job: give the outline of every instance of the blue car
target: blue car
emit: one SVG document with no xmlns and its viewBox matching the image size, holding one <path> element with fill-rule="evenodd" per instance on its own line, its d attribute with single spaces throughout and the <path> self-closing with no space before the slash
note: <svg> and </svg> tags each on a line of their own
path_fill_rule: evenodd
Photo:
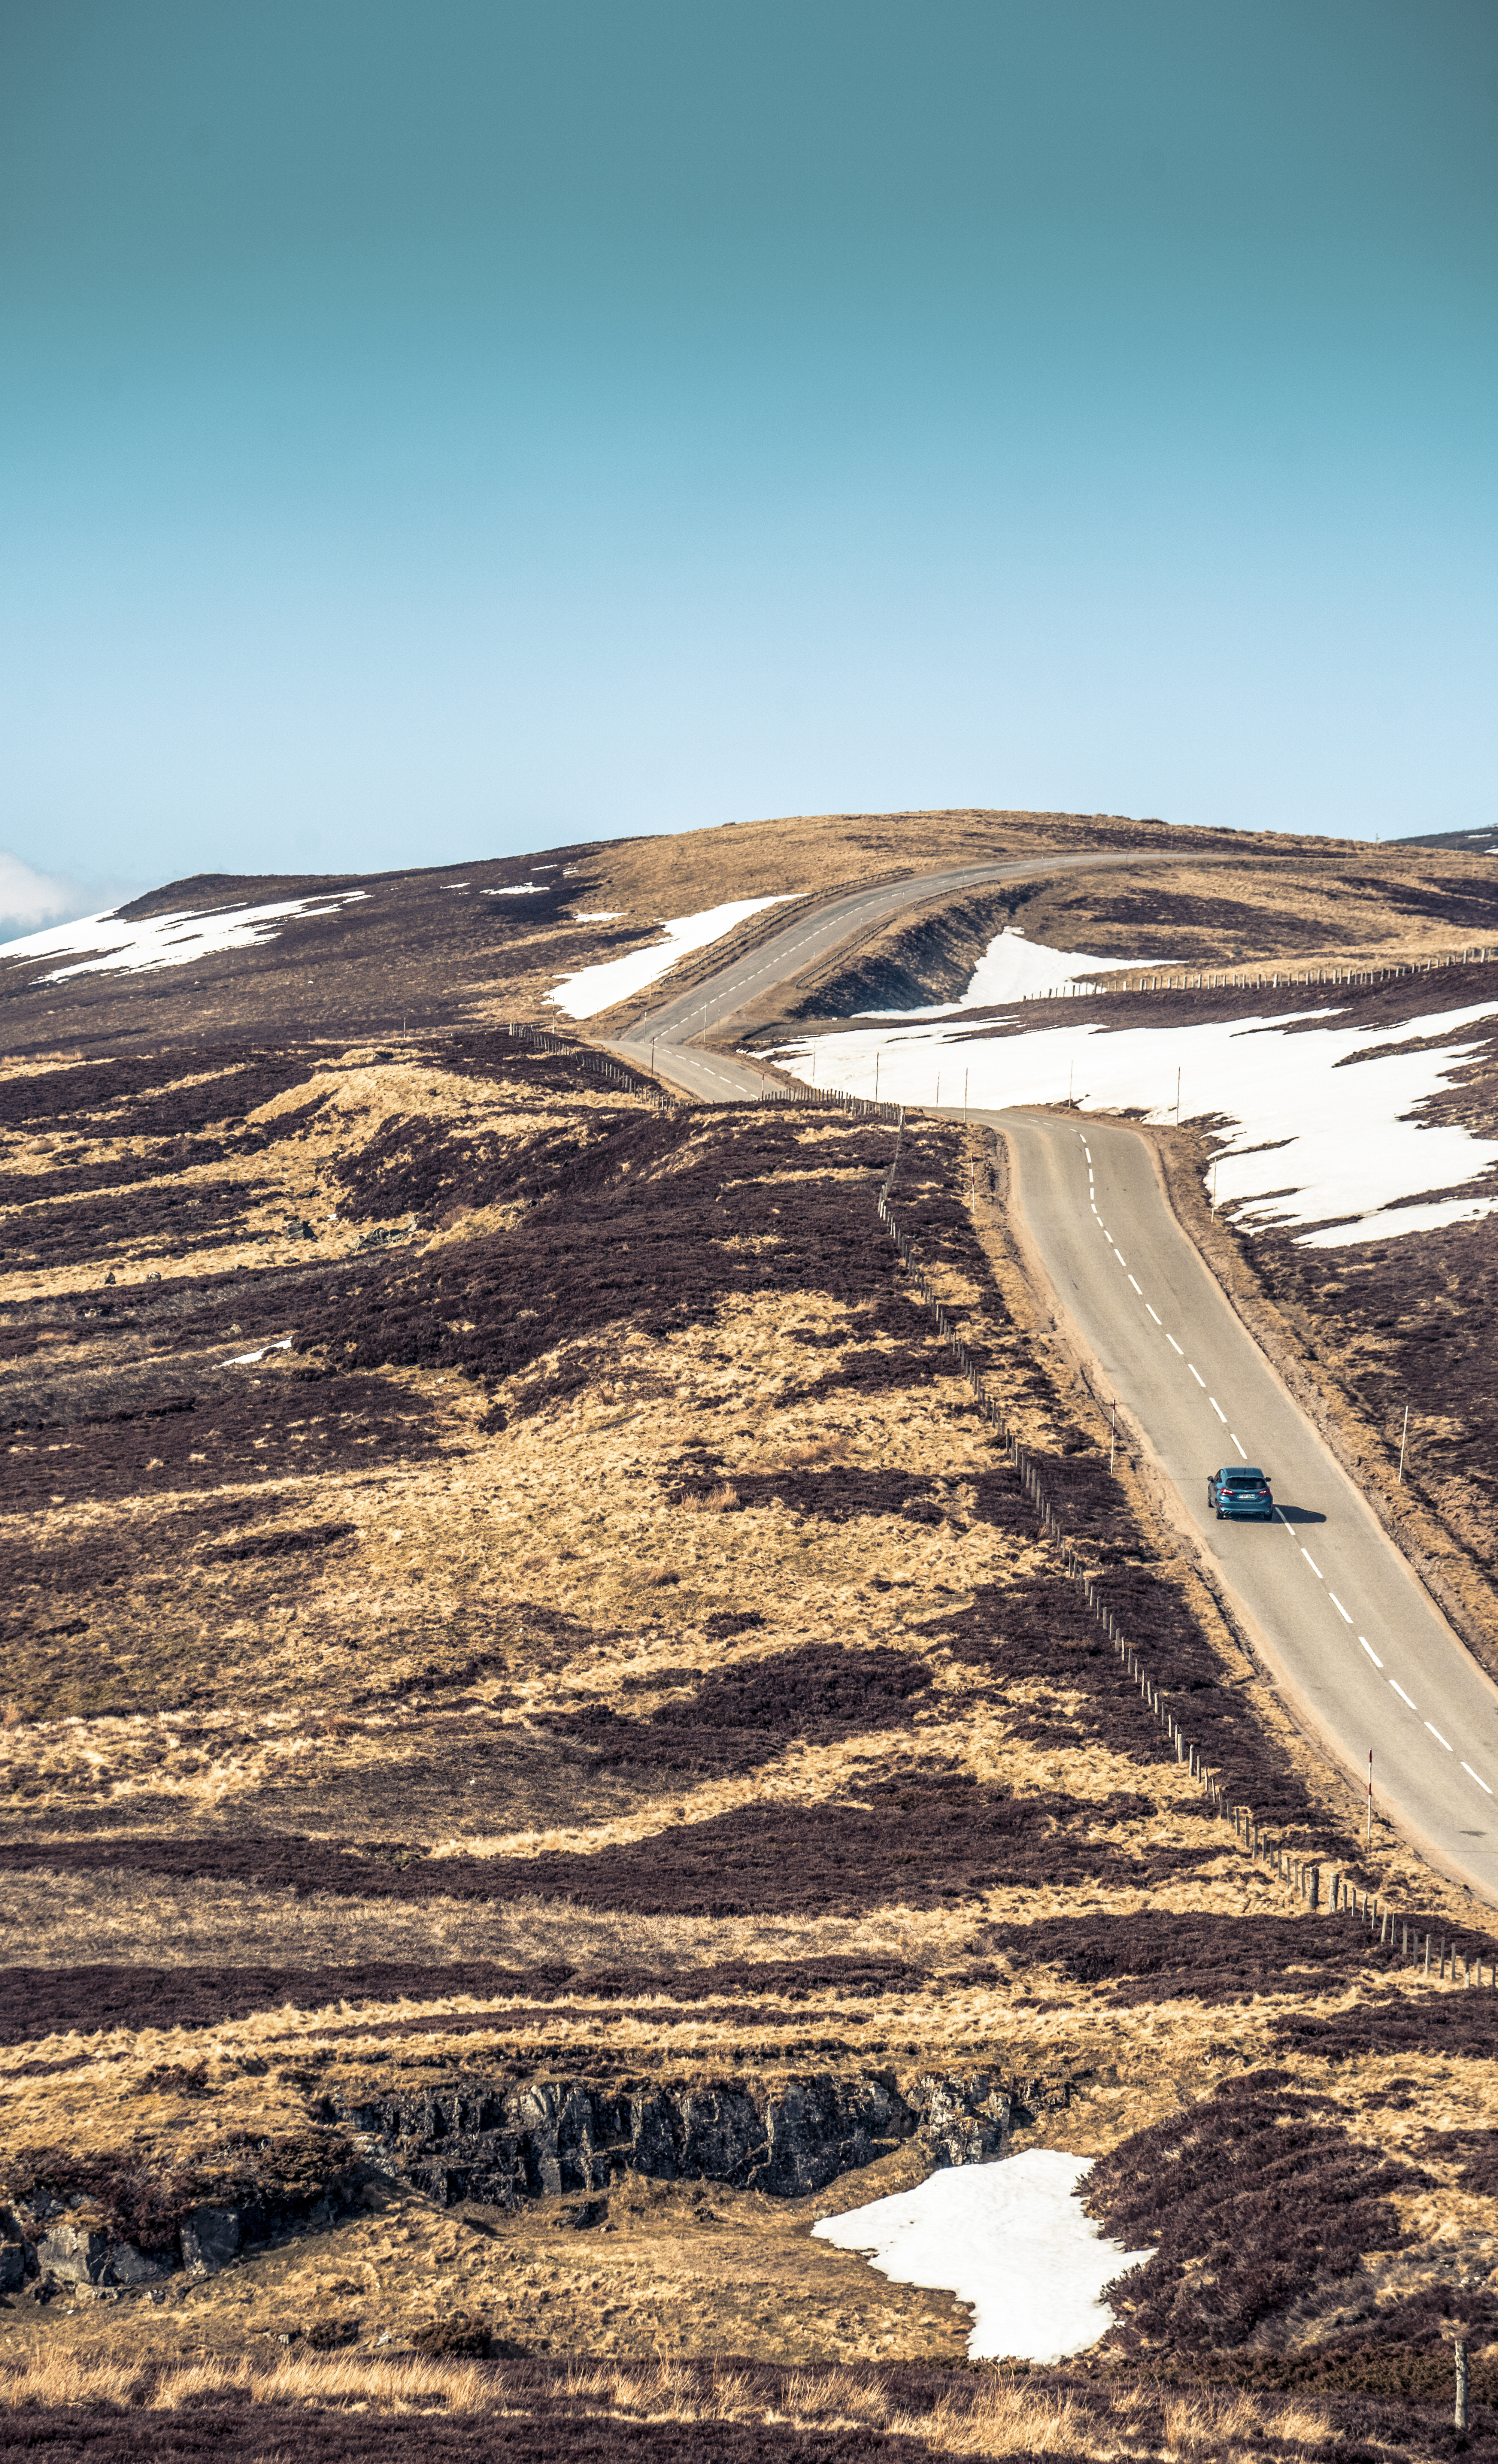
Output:
<svg viewBox="0 0 1498 2464">
<path fill-rule="evenodd" d="M 1217 1519 L 1271 1519 L 1274 1511 L 1268 1476 L 1256 1466 L 1225 1466 L 1207 1476 L 1208 1504 L 1215 1511 Z"/>
</svg>

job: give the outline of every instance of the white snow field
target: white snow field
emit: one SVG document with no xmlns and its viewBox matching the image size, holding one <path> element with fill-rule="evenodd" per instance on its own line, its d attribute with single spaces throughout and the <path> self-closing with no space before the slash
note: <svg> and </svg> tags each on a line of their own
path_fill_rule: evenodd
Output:
<svg viewBox="0 0 1498 2464">
<path fill-rule="evenodd" d="M 370 894 L 358 890 L 209 913 L 186 910 L 143 919 L 123 919 L 112 912 L 79 919 L 0 945 L 0 959 L 95 953 L 76 965 L 55 969 L 34 980 L 55 983 L 85 972 L 145 971 L 196 962 L 209 956 L 275 939 L 275 927 L 293 917 L 323 918 Z"/>
<path fill-rule="evenodd" d="M 725 935 L 745 918 L 796 894 L 788 893 L 774 897 L 729 902 L 697 914 L 663 921 L 659 929 L 667 937 L 641 950 L 579 970 L 560 980 L 547 999 L 576 1020 L 590 1017 L 653 983 L 680 958 Z"/>
<path fill-rule="evenodd" d="M 1075 952 L 1063 952 L 1028 942 L 1020 929 L 1007 928 L 988 945 L 958 1002 L 898 1012 L 870 1011 L 864 1014 L 875 1017 L 934 1018 L 948 1016 L 954 1010 L 985 1007 L 1068 990 L 1072 984 L 1121 969 L 1119 960 Z"/>
<path fill-rule="evenodd" d="M 917 2188 L 813 2225 L 813 2236 L 868 2255 L 874 2268 L 894 2281 L 953 2292 L 976 2313 L 968 2348 L 973 2359 L 1013 2358 L 1051 2364 L 1090 2347 L 1112 2325 L 1112 2314 L 1100 2298 L 1104 2286 L 1149 2253 L 1126 2253 L 1085 2215 L 1078 2193 L 1091 2160 L 1035 2148 L 999 2162 L 939 2170 Z"/>
<path fill-rule="evenodd" d="M 1453 1195 L 1498 1164 L 1498 1144 L 1448 1120 L 1425 1125 L 1411 1115 L 1449 1083 L 1486 1040 L 1468 1032 L 1498 1018 L 1498 1001 L 1433 1013 L 1395 1027 L 1345 1023 L 1347 1013 L 1277 1010 L 1273 1015 L 1194 1025 L 1118 1027 L 1065 1023 L 1060 1003 L 1046 1002 L 1030 1028 L 1023 1007 L 1008 1013 L 1027 1032 L 988 1036 L 966 1016 L 990 960 L 1015 967 L 1014 936 L 1006 933 L 989 949 L 959 1006 L 914 1014 L 909 1026 L 863 1028 L 815 1039 L 815 1080 L 868 1096 L 876 1090 L 886 1100 L 947 1109 L 1074 1102 L 1088 1111 L 1138 1109 L 1155 1123 L 1175 1118 L 1179 1077 L 1180 1115 L 1223 1114 L 1236 1126 L 1216 1171 L 1216 1200 L 1251 1226 L 1307 1226 L 1306 1245 L 1328 1248 L 1480 1220 L 1498 1209 L 1498 1193 Z M 810 1081 L 812 1044 L 797 1042 L 775 1055 L 794 1074 Z M 1408 1049 L 1436 1037 L 1438 1048 Z M 1070 963 L 1078 954 L 1050 954 Z"/>
</svg>

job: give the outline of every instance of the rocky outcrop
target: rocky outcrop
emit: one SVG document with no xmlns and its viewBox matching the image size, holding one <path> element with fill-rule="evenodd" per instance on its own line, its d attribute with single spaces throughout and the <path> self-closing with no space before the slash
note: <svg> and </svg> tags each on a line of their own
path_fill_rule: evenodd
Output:
<svg viewBox="0 0 1498 2464">
<path fill-rule="evenodd" d="M 823 2073 L 773 2082 L 714 2081 L 611 2092 L 575 2079 L 490 2086 L 468 2078 L 417 2090 L 326 2101 L 326 2115 L 349 2132 L 365 2157 L 445 2203 L 472 2199 L 513 2209 L 529 2197 L 603 2191 L 623 2171 L 663 2180 L 703 2179 L 791 2198 L 814 2191 L 923 2131 L 937 2166 L 991 2161 L 1003 2151 L 1011 2101 L 996 2078 L 921 2075 L 902 2092 L 892 2073 L 851 2075 Z"/>
<path fill-rule="evenodd" d="M 112 2203 L 96 2189 L 58 2198 L 39 2179 L 12 2211 L 0 2211 L 0 2292 L 17 2291 L 31 2277 L 43 2292 L 91 2286 L 101 2294 L 158 2285 L 180 2267 L 194 2276 L 211 2275 L 280 2232 L 329 2225 L 354 2202 L 372 2169 L 394 2175 L 445 2205 L 470 2199 L 513 2210 L 531 2197 L 584 2193 L 579 2218 L 590 2223 L 604 2211 L 593 2203 L 623 2173 L 634 2171 L 658 2180 L 706 2180 L 788 2198 L 807 2195 L 920 2134 L 936 2167 L 992 2162 L 1005 2151 L 1014 2100 L 998 2076 L 922 2073 L 899 2083 L 892 2071 L 852 2075 L 825 2072 L 771 2081 L 722 2079 L 611 2091 L 576 2078 L 487 2083 L 469 2075 L 415 2090 L 321 2099 L 319 2119 L 340 2123 L 358 2148 L 327 2133 L 322 2165 L 305 2167 L 298 2181 L 242 2183 L 158 2216 L 145 2248 L 132 2234 L 131 2208 L 143 2205 L 152 2186 L 143 2177 Z"/>
<path fill-rule="evenodd" d="M 994 2161 L 1005 2151 L 1014 2105 L 1013 2096 L 995 2077 L 984 2073 L 961 2079 L 950 2075 L 923 2074 L 906 2085 L 906 2098 L 916 2115 L 937 2168 Z"/>
<path fill-rule="evenodd" d="M 172 2272 L 172 2257 L 148 2255 L 129 2241 L 119 2240 L 90 2223 L 69 2220 L 40 2233 L 34 2246 L 38 2274 L 64 2283 L 99 2285 L 137 2285 L 160 2281 Z"/>
<path fill-rule="evenodd" d="M 0 2290 L 14 2290 L 33 2277 L 42 2292 L 74 2286 L 119 2290 L 157 2285 L 181 2267 L 193 2276 L 214 2274 L 245 2251 L 281 2233 L 328 2225 L 357 2200 L 367 2173 L 344 2140 L 314 2129 L 245 2145 L 224 2143 L 213 2160 L 170 2172 L 106 2155 L 83 2160 L 59 2149 L 40 2150 L 16 2167 L 22 2184 L 9 2208 L 0 2208 Z"/>
</svg>

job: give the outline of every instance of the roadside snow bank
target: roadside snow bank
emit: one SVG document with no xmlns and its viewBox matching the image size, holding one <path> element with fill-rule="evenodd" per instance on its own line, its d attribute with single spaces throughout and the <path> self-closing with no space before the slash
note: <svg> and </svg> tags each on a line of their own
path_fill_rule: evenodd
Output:
<svg viewBox="0 0 1498 2464">
<path fill-rule="evenodd" d="M 590 1017 L 657 981 L 679 958 L 722 937 L 747 917 L 784 900 L 792 893 L 776 897 L 730 902 L 694 915 L 664 921 L 660 928 L 666 938 L 639 951 L 580 970 L 561 979 L 547 999 L 576 1020 Z"/>
<path fill-rule="evenodd" d="M 1059 992 L 1073 983 L 1121 969 L 1117 957 L 1099 957 L 1077 952 L 1064 952 L 1029 942 L 1018 928 L 1006 928 L 986 949 L 958 1001 L 912 1010 L 866 1012 L 869 1016 L 912 1019 L 945 1017 L 957 1010 L 989 1007 L 1012 1001 Z"/>
<path fill-rule="evenodd" d="M 1128 2254 L 1085 2215 L 1078 2193 L 1091 2160 L 1035 2148 L 997 2163 L 941 2169 L 914 2189 L 815 2224 L 812 2234 L 846 2250 L 864 2252 L 877 2270 L 894 2281 L 953 2292 L 976 2312 L 968 2350 L 973 2359 L 1021 2358 L 1050 2364 L 1090 2347 L 1112 2325 L 1112 2314 L 1100 2298 L 1104 2285 L 1149 2254 Z"/>
<path fill-rule="evenodd" d="M 187 910 L 139 919 L 122 918 L 111 911 L 0 944 L 0 959 L 101 953 L 36 979 L 37 982 L 57 982 L 85 972 L 145 971 L 196 962 L 209 956 L 255 945 L 276 936 L 271 928 L 297 915 L 315 920 L 335 914 L 342 905 L 368 897 L 369 893 L 358 890 L 209 913 Z"/>
<path fill-rule="evenodd" d="M 1450 1195 L 1498 1163 L 1498 1143 L 1449 1120 L 1423 1124 L 1412 1115 L 1483 1048 L 1467 1032 L 1498 1018 L 1498 1001 L 1428 1015 L 1398 1025 L 1347 1022 L 1346 1012 L 1297 1012 L 1189 1025 L 1119 1027 L 1056 1022 L 1052 1006 L 1033 1031 L 987 1036 L 951 1008 L 902 1028 L 866 1028 L 816 1038 L 816 1081 L 867 1095 L 876 1090 L 885 1100 L 931 1106 L 977 1108 L 1074 1102 L 1086 1111 L 1137 1110 L 1156 1123 L 1175 1118 L 1179 1072 L 1180 1117 L 1225 1114 L 1238 1128 L 1216 1171 L 1217 1202 L 1236 1206 L 1245 1225 L 1325 1226 L 1307 1234 L 1307 1244 L 1327 1248 L 1480 1220 L 1498 1209 L 1493 1194 Z M 794 1074 L 810 1080 L 812 1044 L 793 1044 L 775 1056 Z M 1440 1049 L 1404 1050 L 1436 1036 Z"/>
</svg>

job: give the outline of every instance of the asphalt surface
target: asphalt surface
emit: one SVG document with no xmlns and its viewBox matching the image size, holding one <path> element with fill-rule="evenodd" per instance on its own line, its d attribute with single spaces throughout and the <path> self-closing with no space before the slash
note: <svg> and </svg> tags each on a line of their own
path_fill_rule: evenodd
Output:
<svg viewBox="0 0 1498 2464">
<path fill-rule="evenodd" d="M 1498 1689 L 1478 1667 L 1244 1327 L 1170 1208 L 1146 1142 L 1129 1130 L 1085 1117 L 1010 1111 L 980 1113 L 1010 1140 L 1020 1211 L 1062 1307 L 1122 1410 L 1175 1489 L 1223 1585 L 1283 1690 L 1352 1775 L 1365 1784 L 1372 1748 L 1377 1808 L 1415 1837 L 1444 1872 L 1498 1904 Z M 1246 1461 L 1270 1474 L 1277 1510 L 1273 1524 L 1219 1522 L 1205 1502 L 1208 1471 Z"/>
<path fill-rule="evenodd" d="M 609 1047 L 636 1063 L 654 1045 L 656 1074 L 699 1099 L 721 1100 L 757 1096 L 768 1074 L 734 1057 L 694 1048 L 694 1040 L 722 1030 L 748 1003 L 778 983 L 789 981 L 847 943 L 886 923 L 907 908 L 989 883 L 1140 863 L 1180 861 L 1169 852 L 1137 852 L 1124 849 L 1090 856 L 1064 855 L 1020 859 L 915 876 L 849 892 L 802 913 L 790 925 L 691 991 L 664 1004 Z"/>
<path fill-rule="evenodd" d="M 1127 1128 L 1077 1116 L 1009 1111 L 979 1113 L 1010 1138 L 1018 1205 L 1064 1312 L 1167 1482 L 1286 1699 L 1360 1785 L 1373 1750 L 1376 1805 L 1450 1876 L 1498 1905 L 1498 1689 L 1480 1670 L 1247 1332 L 1170 1209 L 1146 1142 Z M 1023 860 L 915 877 L 844 895 L 804 914 L 692 992 L 665 1003 L 614 1046 L 636 1063 L 654 1042 L 657 1075 L 701 1100 L 754 1098 L 766 1075 L 745 1059 L 694 1048 L 690 1039 L 722 1030 L 750 1001 L 913 905 L 984 883 L 1151 859 L 1120 852 Z M 1277 1507 L 1271 1524 L 1218 1522 L 1205 1501 L 1208 1471 L 1245 1461 L 1270 1473 Z"/>
</svg>

